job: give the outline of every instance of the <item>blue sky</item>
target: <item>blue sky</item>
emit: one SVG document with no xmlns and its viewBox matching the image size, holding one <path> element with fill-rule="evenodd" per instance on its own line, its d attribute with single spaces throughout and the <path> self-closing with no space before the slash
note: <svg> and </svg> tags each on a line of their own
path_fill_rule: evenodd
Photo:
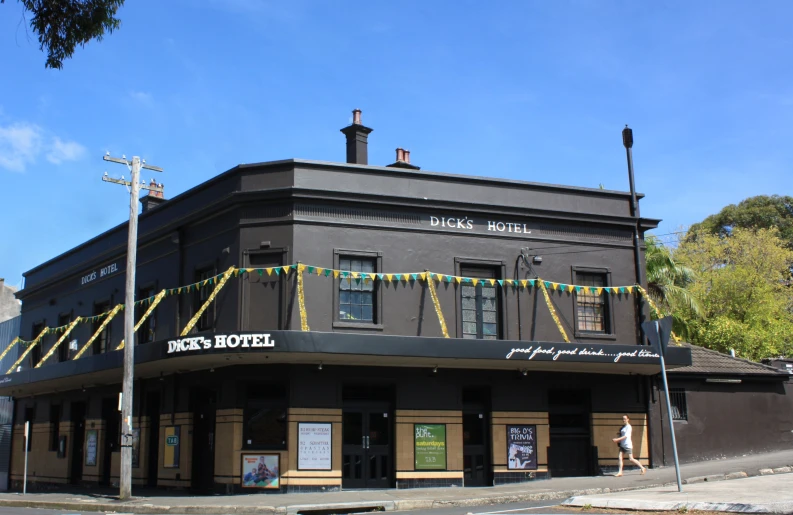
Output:
<svg viewBox="0 0 793 515">
<path fill-rule="evenodd" d="M 391 164 L 397 145 L 411 149 L 411 160 L 426 170 L 625 190 L 628 183 L 620 131 L 627 122 L 633 129 L 637 188 L 646 194 L 641 214 L 665 220 L 656 233 L 666 234 L 697 221 L 727 205 L 756 194 L 792 194 L 790 165 L 793 161 L 793 37 L 789 28 L 793 2 L 715 0 L 642 2 L 627 0 L 481 2 L 464 0 L 357 1 L 181 0 L 131 0 L 119 11 L 122 29 L 77 51 L 61 70 L 46 70 L 35 36 L 27 31 L 19 2 L 10 0 L 0 7 L 0 275 L 13 285 L 21 282 L 23 272 L 127 219 L 124 189 L 100 182 L 104 170 L 118 176 L 126 170 L 101 162 L 103 153 L 139 155 L 167 170 L 159 178 L 169 198 L 239 163 L 291 158 L 344 161 L 344 136 L 337 131 L 350 122 L 352 108 L 362 108 L 364 124 L 374 128 L 369 147 L 371 164 Z"/>
</svg>

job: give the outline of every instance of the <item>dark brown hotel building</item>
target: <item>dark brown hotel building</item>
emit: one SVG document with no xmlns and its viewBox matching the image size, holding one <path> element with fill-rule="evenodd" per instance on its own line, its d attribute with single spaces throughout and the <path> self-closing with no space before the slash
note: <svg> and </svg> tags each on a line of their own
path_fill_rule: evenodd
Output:
<svg viewBox="0 0 793 515">
<path fill-rule="evenodd" d="M 494 485 L 556 476 L 593 475 L 616 464 L 615 436 L 624 413 L 632 417 L 634 454 L 646 465 L 662 464 L 664 449 L 658 360 L 642 342 L 637 292 L 597 290 L 636 284 L 633 231 L 638 222 L 641 239 L 659 220 L 632 217 L 630 193 L 422 171 L 402 149 L 391 166 L 370 166 L 367 158 L 368 128 L 357 122 L 342 130 L 347 139 L 347 163 L 288 160 L 239 165 L 171 199 L 144 196 L 139 233 L 137 299 L 198 282 L 199 287 L 166 296 L 136 334 L 133 484 L 228 492 L 253 488 L 287 492 L 367 488 Z M 118 314 L 78 360 L 75 356 L 103 321 L 81 323 L 40 367 L 36 367 L 59 337 L 46 335 L 14 371 L 2 377 L 0 394 L 15 398 L 11 480 L 14 487 L 22 480 L 24 422 L 32 425 L 28 467 L 30 483 L 112 484 L 118 482 L 121 438 L 118 404 L 122 373 L 123 314 Z M 21 338 L 32 341 L 44 327 L 64 326 L 76 318 L 105 313 L 124 300 L 126 222 L 25 273 Z M 186 338 L 179 335 L 230 267 L 255 269 L 232 276 Z M 564 286 L 547 291 L 570 344 L 565 342 L 539 287 L 520 282 L 538 278 Z M 297 269 L 260 274 L 258 270 L 301 264 L 307 331 L 302 329 Z M 674 347 L 666 357 L 670 369 L 692 365 L 690 348 Z M 436 311 L 435 294 L 449 334 L 445 338 Z M 433 288 L 422 275 L 431 270 Z M 136 320 L 147 309 L 136 306 Z"/>
</svg>

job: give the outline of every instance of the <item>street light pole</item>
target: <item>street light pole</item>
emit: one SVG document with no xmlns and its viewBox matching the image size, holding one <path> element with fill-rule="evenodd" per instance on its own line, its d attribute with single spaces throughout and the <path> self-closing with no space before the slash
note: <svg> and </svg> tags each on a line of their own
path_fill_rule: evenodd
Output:
<svg viewBox="0 0 793 515">
<path fill-rule="evenodd" d="M 131 496 L 132 438 L 133 379 L 135 338 L 134 331 L 134 316 L 137 234 L 139 193 L 141 189 L 157 191 L 162 191 L 161 187 L 153 185 L 146 186 L 140 182 L 140 168 L 161 172 L 161 168 L 146 164 L 145 161 L 136 156 L 129 162 L 124 155 L 121 159 L 112 157 L 108 153 L 102 158 L 107 161 L 125 165 L 131 173 L 130 181 L 112 178 L 105 172 L 103 181 L 127 186 L 130 191 L 130 203 L 127 250 L 124 328 L 124 347 L 122 397 L 122 436 L 120 474 L 120 500 L 128 500 Z"/>
<path fill-rule="evenodd" d="M 640 224 L 638 200 L 635 188 L 633 160 L 632 155 L 633 137 L 632 130 L 626 125 L 622 132 L 623 142 L 626 152 L 631 200 L 630 211 L 631 215 L 634 219 L 633 232 L 635 271 L 636 284 L 644 286 L 643 275 L 643 269 L 641 259 Z M 640 325 L 645 320 L 644 305 L 644 301 L 642 295 L 637 295 L 639 321 Z"/>
</svg>

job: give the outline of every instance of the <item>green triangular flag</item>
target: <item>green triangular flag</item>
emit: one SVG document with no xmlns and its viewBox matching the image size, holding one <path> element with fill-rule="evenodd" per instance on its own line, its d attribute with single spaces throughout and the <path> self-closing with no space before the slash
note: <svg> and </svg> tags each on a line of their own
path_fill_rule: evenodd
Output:
<svg viewBox="0 0 793 515">
<path fill-rule="evenodd" d="M 543 283 L 546 288 L 550 288 L 551 283 L 547 281 L 543 281 L 545 282 Z"/>
<path fill-rule="evenodd" d="M 415 274 L 411 274 L 411 277 L 413 281 L 417 280 L 418 276 L 418 274 L 414 273 Z"/>
<path fill-rule="evenodd" d="M 294 270 L 298 269 L 297 268 L 297 266 L 298 265 L 294 264 L 289 267 Z"/>
<path fill-rule="evenodd" d="M 330 269 L 325 269 L 324 273 L 325 277 L 328 277 L 330 275 L 331 271 Z"/>
<path fill-rule="evenodd" d="M 565 284 L 560 284 L 559 286 L 560 290 L 562 290 L 563 291 L 567 289 L 567 285 Z"/>
<path fill-rule="evenodd" d="M 384 274 L 380 273 L 376 274 L 378 278 L 378 279 L 382 281 L 383 279 Z"/>
<path fill-rule="evenodd" d="M 503 280 L 497 280 L 498 284 L 503 287 L 504 280 L 503 282 Z"/>
<path fill-rule="evenodd" d="M 277 267 L 275 268 L 274 269 L 274 270 L 276 274 L 276 275 L 280 275 L 281 267 Z"/>
<path fill-rule="evenodd" d="M 308 265 L 307 270 L 309 274 L 313 273 L 314 269 L 314 267 L 313 266 L 309 266 Z"/>
<path fill-rule="evenodd" d="M 620 287 L 619 289 L 619 293 L 625 293 L 625 287 Z"/>
<path fill-rule="evenodd" d="M 582 287 L 581 286 L 577 286 L 576 285 L 575 290 L 577 293 L 581 291 Z"/>
<path fill-rule="evenodd" d="M 261 269 L 257 269 L 258 274 L 259 276 L 263 276 L 263 270 Z"/>
<path fill-rule="evenodd" d="M 445 278 L 446 278 L 446 282 L 450 282 L 449 283 L 453 282 L 453 277 L 449 275 L 446 275 Z"/>
</svg>

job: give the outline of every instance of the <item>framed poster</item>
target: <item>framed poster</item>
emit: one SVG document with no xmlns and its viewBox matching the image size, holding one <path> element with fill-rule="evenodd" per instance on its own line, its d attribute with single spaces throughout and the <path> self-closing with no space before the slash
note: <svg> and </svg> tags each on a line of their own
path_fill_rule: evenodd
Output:
<svg viewBox="0 0 793 515">
<path fill-rule="evenodd" d="M 507 437 L 507 444 L 508 470 L 537 470 L 537 456 L 536 425 L 506 425 Z"/>
<path fill-rule="evenodd" d="M 180 426 L 165 426 L 165 440 L 164 459 L 163 468 L 179 468 L 180 464 Z"/>
<path fill-rule="evenodd" d="M 280 489 L 280 478 L 279 474 L 280 466 L 280 454 L 246 454 L 241 455 L 242 464 L 241 467 L 241 487 L 246 488 L 269 489 Z"/>
<path fill-rule="evenodd" d="M 140 428 L 134 428 L 131 430 L 132 436 L 131 448 L 132 450 L 132 468 L 139 468 L 140 444 Z"/>
<path fill-rule="evenodd" d="M 298 470 L 332 470 L 332 423 L 312 423 L 300 422 L 298 425 Z"/>
<path fill-rule="evenodd" d="M 97 455 L 98 433 L 97 429 L 91 429 L 86 431 L 85 438 L 85 466 L 97 466 Z"/>
<path fill-rule="evenodd" d="M 446 443 L 446 424 L 414 424 L 414 442 L 415 470 L 446 470 L 447 466 Z"/>
</svg>

